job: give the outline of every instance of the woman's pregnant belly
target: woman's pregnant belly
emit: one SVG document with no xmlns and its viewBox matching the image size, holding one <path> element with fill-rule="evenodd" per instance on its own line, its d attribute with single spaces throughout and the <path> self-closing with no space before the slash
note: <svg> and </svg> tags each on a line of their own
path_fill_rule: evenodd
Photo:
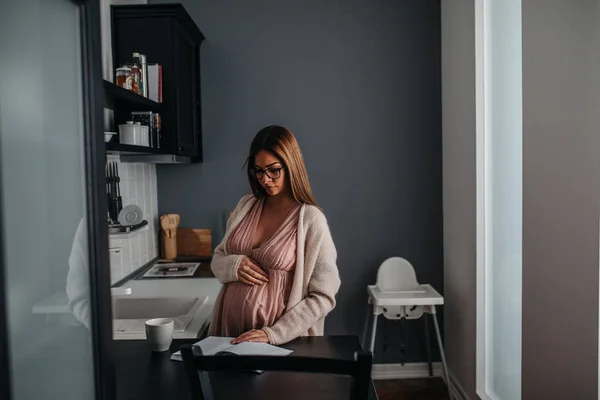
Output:
<svg viewBox="0 0 600 400">
<path fill-rule="evenodd" d="M 229 282 L 224 288 L 223 299 L 224 311 L 222 327 L 226 336 L 237 336 L 249 330 L 272 326 L 284 313 L 290 293 L 293 275 L 288 271 L 269 269 L 269 282 L 262 285 L 249 285 L 239 282 Z"/>
</svg>

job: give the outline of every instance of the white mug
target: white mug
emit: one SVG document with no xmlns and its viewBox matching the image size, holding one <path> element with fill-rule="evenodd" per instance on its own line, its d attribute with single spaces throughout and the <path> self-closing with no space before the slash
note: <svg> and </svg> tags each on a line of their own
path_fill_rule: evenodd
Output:
<svg viewBox="0 0 600 400">
<path fill-rule="evenodd" d="M 146 321 L 145 326 L 147 339 L 152 351 L 157 352 L 162 352 L 168 350 L 172 342 L 174 329 L 174 320 L 169 318 L 157 318 Z"/>
</svg>

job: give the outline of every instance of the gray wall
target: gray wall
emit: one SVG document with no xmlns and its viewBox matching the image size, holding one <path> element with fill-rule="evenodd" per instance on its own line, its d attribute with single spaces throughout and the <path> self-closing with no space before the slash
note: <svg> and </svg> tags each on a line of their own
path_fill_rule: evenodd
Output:
<svg viewBox="0 0 600 400">
<path fill-rule="evenodd" d="M 202 48 L 203 120 L 205 162 L 201 165 L 161 166 L 158 170 L 158 196 L 160 213 L 178 212 L 185 226 L 214 228 L 216 242 L 223 236 L 223 217 L 249 189 L 242 167 L 253 135 L 263 126 L 274 123 L 287 125 L 295 132 L 302 148 L 316 199 L 326 212 L 338 251 L 342 283 L 337 306 L 327 321 L 327 333 L 361 333 L 366 307 L 366 285 L 374 282 L 378 266 L 385 258 L 396 255 L 404 256 L 414 264 L 419 279 L 441 290 L 443 281 L 442 258 L 440 20 L 439 0 L 417 1 L 367 1 L 351 0 L 294 2 L 271 0 L 251 1 L 182 1 L 207 38 Z M 422 327 L 418 321 L 411 321 L 403 331 L 400 322 L 380 324 L 377 353 L 379 362 L 400 362 L 399 340 L 405 333 L 406 361 L 425 360 Z M 381 358 L 384 333 L 388 336 L 390 346 Z"/>
<path fill-rule="evenodd" d="M 442 0 L 441 5 L 442 27 L 442 79 L 443 173 L 444 278 L 445 310 L 445 347 L 449 368 L 457 381 L 471 399 L 476 399 L 475 389 L 476 369 L 475 365 L 476 279 L 476 199 L 475 136 L 476 120 L 475 97 L 475 61 L 474 0 Z"/>
<path fill-rule="evenodd" d="M 598 2 L 590 0 L 523 0 L 523 280 L 523 322 L 522 387 L 523 399 L 597 399 L 598 382 L 598 234 L 600 166 L 600 77 L 600 49 L 598 45 L 600 34 L 600 11 Z"/>
</svg>

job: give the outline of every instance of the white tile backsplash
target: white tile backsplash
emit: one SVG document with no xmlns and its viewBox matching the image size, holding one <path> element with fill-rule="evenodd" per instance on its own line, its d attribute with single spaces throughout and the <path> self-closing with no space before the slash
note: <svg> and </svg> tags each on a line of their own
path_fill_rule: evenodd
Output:
<svg viewBox="0 0 600 400">
<path fill-rule="evenodd" d="M 121 183 L 120 187 L 123 205 L 135 204 L 142 208 L 144 215 L 144 219 L 148 220 L 149 229 L 133 237 L 121 239 L 110 238 L 110 247 L 121 247 L 121 253 L 111 253 L 110 261 L 111 277 L 111 284 L 115 283 L 153 259 L 158 256 L 158 216 L 156 170 L 156 166 L 152 164 L 138 163 L 121 163 L 116 156 L 110 155 L 108 161 L 117 161 Z"/>
<path fill-rule="evenodd" d="M 121 251 L 119 250 L 117 251 L 119 252 L 111 251 L 109 253 L 110 270 L 111 280 L 113 279 L 116 281 L 122 279 L 124 275 L 122 267 Z M 115 249 L 120 249 L 120 244 L 114 244 L 109 247 Z"/>
<path fill-rule="evenodd" d="M 131 239 L 125 239 L 127 240 L 123 240 L 122 252 L 121 253 L 122 257 L 121 261 L 122 265 L 127 265 L 126 269 L 129 270 L 131 269 L 130 266 L 132 264 L 132 260 L 131 253 L 132 252 L 131 245 Z M 113 283 L 117 280 L 113 280 L 111 276 L 111 283 Z"/>
<path fill-rule="evenodd" d="M 148 243 L 146 239 L 145 235 L 140 235 L 135 239 L 137 239 L 139 248 L 140 250 L 140 254 L 144 262 L 147 262 L 148 248 Z"/>
</svg>

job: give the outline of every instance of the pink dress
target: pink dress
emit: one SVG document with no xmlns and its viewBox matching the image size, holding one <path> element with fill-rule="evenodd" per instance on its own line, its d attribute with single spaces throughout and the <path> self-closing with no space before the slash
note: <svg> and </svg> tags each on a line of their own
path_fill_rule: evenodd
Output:
<svg viewBox="0 0 600 400">
<path fill-rule="evenodd" d="M 291 210 L 284 222 L 272 236 L 264 241 L 257 248 L 253 248 L 253 239 L 264 205 L 264 200 L 256 202 L 253 207 L 230 235 L 226 246 L 228 254 L 239 254 L 248 256 L 252 259 L 268 273 L 269 282 L 262 285 L 249 286 L 241 282 L 230 282 L 225 284 L 216 301 L 215 314 L 211 330 L 213 335 L 235 337 L 249 330 L 272 326 L 282 315 L 285 311 L 291 290 L 296 262 L 297 230 L 300 205 Z"/>
</svg>

